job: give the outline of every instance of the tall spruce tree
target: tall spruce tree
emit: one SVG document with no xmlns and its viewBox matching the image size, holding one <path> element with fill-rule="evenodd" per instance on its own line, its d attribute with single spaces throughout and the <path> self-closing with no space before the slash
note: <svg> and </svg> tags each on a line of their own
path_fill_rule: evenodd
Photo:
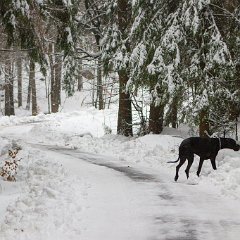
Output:
<svg viewBox="0 0 240 240">
<path fill-rule="evenodd" d="M 130 1 L 126 0 L 117 0 L 111 1 L 111 0 L 106 2 L 106 6 L 108 17 L 108 23 L 104 35 L 102 42 L 102 59 L 104 63 L 105 71 L 106 72 L 114 70 L 118 73 L 119 79 L 119 97 L 118 120 L 117 130 L 118 134 L 121 134 L 127 136 L 133 136 L 132 123 L 132 114 L 131 97 L 127 84 L 129 80 L 129 57 L 131 49 L 129 38 L 129 32 L 131 24 L 131 6 Z"/>
</svg>

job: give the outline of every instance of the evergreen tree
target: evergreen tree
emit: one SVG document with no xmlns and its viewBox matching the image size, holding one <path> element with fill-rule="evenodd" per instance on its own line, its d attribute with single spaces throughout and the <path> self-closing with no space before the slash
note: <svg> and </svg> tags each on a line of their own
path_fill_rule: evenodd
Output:
<svg viewBox="0 0 240 240">
<path fill-rule="evenodd" d="M 231 52 L 231 46 L 224 36 L 229 35 L 229 30 L 224 28 L 226 32 L 220 30 L 218 18 L 219 9 L 225 10 L 224 5 L 220 5 L 218 1 L 203 0 L 175 1 L 173 5 L 167 1 L 159 0 L 154 2 L 150 1 L 134 1 L 134 20 L 131 31 L 131 41 L 134 45 L 130 60 L 130 69 L 131 75 L 129 84 L 133 86 L 140 85 L 150 85 L 154 92 L 155 101 L 159 104 L 173 103 L 176 95 L 185 96 L 185 101 L 188 102 L 188 121 L 199 125 L 200 135 L 203 136 L 206 131 L 210 132 L 219 128 L 219 119 L 225 108 L 224 117 L 229 122 L 232 110 L 228 111 L 230 105 L 235 105 L 239 101 L 234 97 L 236 94 L 236 88 L 234 82 L 237 77 L 233 75 L 236 69 Z M 238 18 L 234 15 L 230 17 L 235 20 L 234 26 L 237 27 L 236 22 Z M 221 109 L 216 106 L 220 101 L 222 105 Z M 235 34 L 230 34 L 233 38 Z"/>
<path fill-rule="evenodd" d="M 131 24 L 131 3 L 127 0 L 115 0 L 113 1 L 106 1 L 106 5 L 108 17 L 108 23 L 104 35 L 102 42 L 102 58 L 104 63 L 105 71 L 107 72 L 113 70 L 118 72 L 119 78 L 119 98 L 118 121 L 117 132 L 126 136 L 130 136 L 133 134 L 132 127 L 132 115 L 131 96 L 129 90 L 127 86 L 129 79 L 129 59 L 131 48 L 129 38 L 129 31 Z"/>
</svg>

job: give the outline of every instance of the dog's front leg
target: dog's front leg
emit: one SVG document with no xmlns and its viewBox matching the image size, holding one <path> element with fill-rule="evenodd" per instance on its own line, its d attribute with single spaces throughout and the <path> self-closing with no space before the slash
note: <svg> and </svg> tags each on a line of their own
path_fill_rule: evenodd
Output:
<svg viewBox="0 0 240 240">
<path fill-rule="evenodd" d="M 209 159 L 211 160 L 212 168 L 215 170 L 217 170 L 216 165 L 216 157 Z"/>
<path fill-rule="evenodd" d="M 200 160 L 197 172 L 197 176 L 199 177 L 203 163 L 204 159 L 202 158 L 200 158 Z"/>
</svg>

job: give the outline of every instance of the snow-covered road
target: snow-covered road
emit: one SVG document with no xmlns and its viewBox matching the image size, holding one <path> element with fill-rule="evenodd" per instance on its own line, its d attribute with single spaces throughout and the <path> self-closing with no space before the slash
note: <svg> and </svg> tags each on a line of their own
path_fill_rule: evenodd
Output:
<svg viewBox="0 0 240 240">
<path fill-rule="evenodd" d="M 154 239 L 157 229 L 152 222 L 152 216 L 156 209 L 156 197 L 154 193 L 153 186 L 151 186 L 134 181 L 126 176 L 120 172 L 115 170 L 113 166 L 104 167 L 110 159 L 105 157 L 88 153 L 79 152 L 72 149 L 53 146 L 46 146 L 33 144 L 32 146 L 41 150 L 47 152 L 48 156 L 54 155 L 54 157 L 59 159 L 64 168 L 73 174 L 80 176 L 88 183 L 87 195 L 82 204 L 86 208 L 81 214 L 82 219 L 80 229 L 82 229 L 80 237 L 84 240 L 111 239 L 119 240 L 128 239 Z"/>
<path fill-rule="evenodd" d="M 64 166 L 76 174 L 80 174 L 94 186 L 89 193 L 88 202 L 91 207 L 84 217 L 85 227 L 86 231 L 82 234 L 82 239 L 120 239 L 179 240 L 193 240 L 202 239 L 215 240 L 220 239 L 237 240 L 240 235 L 240 209 L 238 206 L 238 201 L 221 199 L 214 188 L 207 190 L 198 185 L 178 184 L 169 180 L 169 176 L 161 169 L 154 171 L 151 169 L 143 169 L 136 166 L 132 167 L 118 163 L 112 157 L 89 153 L 67 148 L 52 146 L 39 146 L 43 150 L 53 151 L 56 154 L 68 156 L 67 160 L 64 162 Z M 69 165 L 69 156 L 74 163 Z"/>
</svg>

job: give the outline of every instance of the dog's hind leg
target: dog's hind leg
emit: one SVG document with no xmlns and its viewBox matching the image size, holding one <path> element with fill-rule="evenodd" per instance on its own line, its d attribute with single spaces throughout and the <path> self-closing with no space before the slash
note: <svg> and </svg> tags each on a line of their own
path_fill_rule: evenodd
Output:
<svg viewBox="0 0 240 240">
<path fill-rule="evenodd" d="M 189 176 L 189 171 L 192 165 L 194 159 L 194 155 L 190 156 L 186 159 L 188 159 L 188 163 L 187 167 L 185 171 L 187 178 L 188 180 Z"/>
<path fill-rule="evenodd" d="M 216 167 L 216 163 L 215 159 L 217 158 L 212 158 L 211 161 L 212 167 L 215 171 L 217 169 Z"/>
<path fill-rule="evenodd" d="M 180 162 L 179 163 L 176 167 L 176 174 L 174 180 L 177 181 L 179 176 L 178 173 L 181 166 L 185 163 L 186 159 L 186 157 L 180 157 Z"/>
<path fill-rule="evenodd" d="M 200 158 L 199 164 L 197 172 L 197 176 L 199 177 L 203 163 L 204 159 L 202 158 Z"/>
</svg>

